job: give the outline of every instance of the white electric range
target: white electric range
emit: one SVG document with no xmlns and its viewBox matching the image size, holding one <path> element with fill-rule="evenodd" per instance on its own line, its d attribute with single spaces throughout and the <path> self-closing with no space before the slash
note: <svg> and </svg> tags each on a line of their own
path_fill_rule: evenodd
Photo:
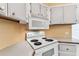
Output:
<svg viewBox="0 0 79 59">
<path fill-rule="evenodd" d="M 34 55 L 41 56 L 58 56 L 58 44 L 57 40 L 53 39 L 55 38 L 50 39 L 52 38 L 47 38 L 45 37 L 45 33 L 42 31 L 37 31 L 35 32 L 28 32 L 27 35 L 27 41 L 32 48 L 33 48 L 34 52 L 33 56 Z"/>
</svg>

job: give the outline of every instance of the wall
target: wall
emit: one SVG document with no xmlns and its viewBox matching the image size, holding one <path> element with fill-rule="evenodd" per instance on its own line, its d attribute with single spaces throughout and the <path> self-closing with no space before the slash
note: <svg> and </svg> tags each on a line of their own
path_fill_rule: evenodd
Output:
<svg viewBox="0 0 79 59">
<path fill-rule="evenodd" d="M 64 5 L 66 3 L 47 3 L 47 5 L 52 6 Z"/>
<path fill-rule="evenodd" d="M 23 41 L 25 38 L 25 34 L 26 30 L 25 32 L 25 26 L 23 25 L 18 24 L 18 23 L 6 20 L 2 19 L 0 19 L 0 49 L 2 49 L 8 46 L 15 44 L 17 42 Z"/>
</svg>

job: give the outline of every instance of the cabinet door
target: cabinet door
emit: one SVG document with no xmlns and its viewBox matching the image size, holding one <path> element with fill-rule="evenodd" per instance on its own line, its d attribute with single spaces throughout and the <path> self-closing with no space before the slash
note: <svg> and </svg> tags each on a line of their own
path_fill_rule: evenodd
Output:
<svg viewBox="0 0 79 59">
<path fill-rule="evenodd" d="M 61 52 L 60 51 L 59 56 L 75 56 L 77 55 L 73 52 Z"/>
<path fill-rule="evenodd" d="M 45 19 L 48 19 L 49 10 L 48 7 L 42 4 L 41 5 L 41 17 Z"/>
<path fill-rule="evenodd" d="M 30 10 L 31 16 L 35 17 L 39 17 L 40 15 L 40 3 L 31 3 L 30 6 Z"/>
<path fill-rule="evenodd" d="M 70 5 L 68 6 L 64 6 L 64 23 L 76 23 L 76 6 L 74 5 Z"/>
<path fill-rule="evenodd" d="M 7 16 L 7 3 L 0 3 L 0 14 L 3 15 Z"/>
<path fill-rule="evenodd" d="M 59 51 L 59 55 L 62 56 L 76 56 L 77 50 L 77 44 L 67 43 L 59 43 L 59 47 L 58 45 Z"/>
<path fill-rule="evenodd" d="M 28 23 L 30 12 L 30 3 L 26 3 L 26 17 Z"/>
<path fill-rule="evenodd" d="M 15 18 L 21 21 L 27 21 L 26 18 L 26 9 L 25 11 L 26 4 L 22 3 L 8 3 L 8 16 Z"/>
<path fill-rule="evenodd" d="M 77 8 L 76 16 L 77 18 L 77 23 L 79 23 L 79 5 L 78 3 Z"/>
<path fill-rule="evenodd" d="M 69 44 L 65 43 L 67 44 L 63 43 L 65 44 L 60 44 L 59 47 L 60 47 L 60 51 L 67 52 L 76 52 L 76 45 L 74 44 L 75 45 L 71 44 Z M 65 46 L 65 47 L 64 48 L 64 46 Z"/>
<path fill-rule="evenodd" d="M 50 9 L 50 16 L 51 24 L 59 24 L 63 23 L 63 7 L 54 7 Z"/>
</svg>

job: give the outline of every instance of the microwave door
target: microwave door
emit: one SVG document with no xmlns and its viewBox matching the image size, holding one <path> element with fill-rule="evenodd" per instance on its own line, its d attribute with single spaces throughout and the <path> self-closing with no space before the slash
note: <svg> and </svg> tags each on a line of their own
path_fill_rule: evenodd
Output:
<svg viewBox="0 0 79 59">
<path fill-rule="evenodd" d="M 33 18 L 29 20 L 29 29 L 48 29 L 49 28 L 49 24 L 48 21 L 43 20 L 34 18 Z"/>
</svg>

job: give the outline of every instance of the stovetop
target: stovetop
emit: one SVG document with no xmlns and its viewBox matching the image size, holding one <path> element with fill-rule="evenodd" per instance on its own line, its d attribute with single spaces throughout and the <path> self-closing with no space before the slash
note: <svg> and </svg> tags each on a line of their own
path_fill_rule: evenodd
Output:
<svg viewBox="0 0 79 59">
<path fill-rule="evenodd" d="M 49 45 L 55 43 L 53 42 L 57 42 L 58 41 L 53 38 L 52 39 L 48 38 L 50 39 L 46 38 L 47 39 L 43 38 L 45 39 L 39 37 L 37 40 L 37 38 L 33 38 L 27 39 L 28 43 L 35 49 L 36 49 Z"/>
</svg>

